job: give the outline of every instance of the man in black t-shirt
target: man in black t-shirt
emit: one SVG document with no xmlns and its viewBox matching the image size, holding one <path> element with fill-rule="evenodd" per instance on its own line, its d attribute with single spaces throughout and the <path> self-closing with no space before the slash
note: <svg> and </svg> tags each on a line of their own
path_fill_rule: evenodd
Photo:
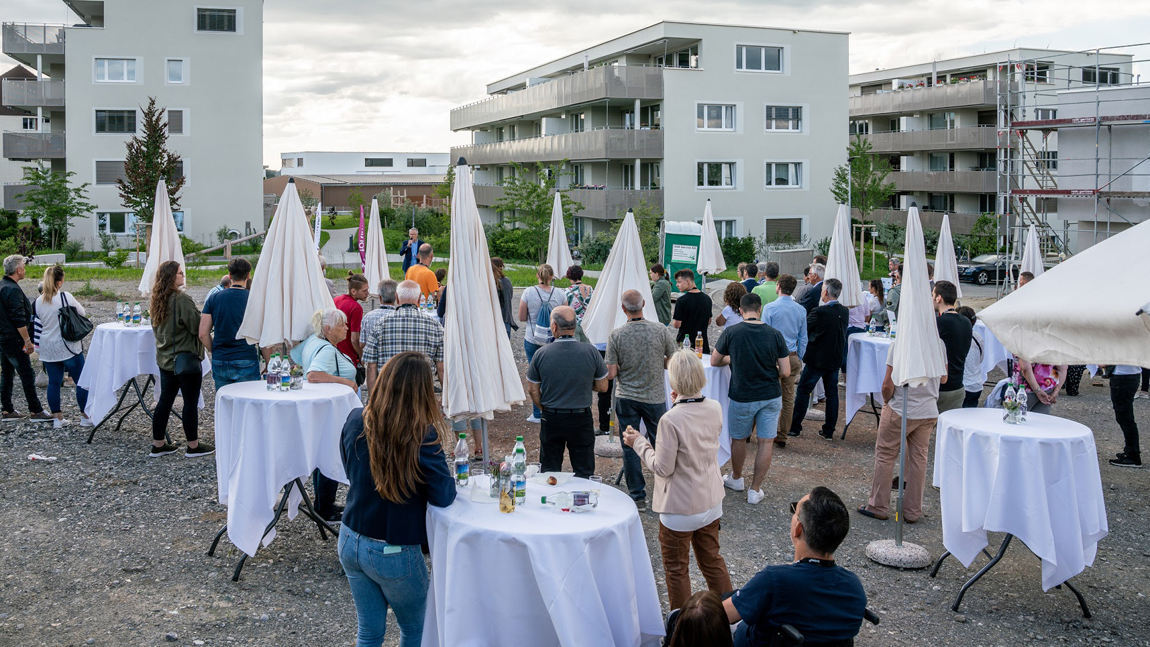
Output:
<svg viewBox="0 0 1150 647">
<path fill-rule="evenodd" d="M 701 335 L 703 347 L 703 354 L 711 354 L 707 332 L 713 313 L 713 303 L 710 297 L 696 287 L 693 273 L 689 268 L 677 271 L 675 277 L 680 294 L 677 300 L 671 326 L 679 330 L 674 341 L 680 345 L 686 335 L 693 349 L 697 337 Z"/>
<path fill-rule="evenodd" d="M 965 362 L 973 339 L 972 325 L 969 318 L 956 313 L 957 289 L 953 283 L 943 280 L 935 282 L 933 291 L 934 305 L 937 314 L 936 321 L 939 335 L 945 345 L 947 357 L 947 377 L 941 383 L 938 401 L 938 410 L 939 414 L 952 409 L 961 408 L 966 393 L 963 387 Z"/>
</svg>

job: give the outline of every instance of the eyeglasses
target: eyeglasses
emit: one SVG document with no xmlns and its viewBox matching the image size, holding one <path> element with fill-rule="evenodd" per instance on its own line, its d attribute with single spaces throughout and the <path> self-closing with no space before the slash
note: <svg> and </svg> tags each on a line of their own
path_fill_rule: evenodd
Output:
<svg viewBox="0 0 1150 647">
<path fill-rule="evenodd" d="M 792 502 L 789 504 L 789 508 L 792 515 L 796 514 L 797 512 L 798 502 Z"/>
</svg>

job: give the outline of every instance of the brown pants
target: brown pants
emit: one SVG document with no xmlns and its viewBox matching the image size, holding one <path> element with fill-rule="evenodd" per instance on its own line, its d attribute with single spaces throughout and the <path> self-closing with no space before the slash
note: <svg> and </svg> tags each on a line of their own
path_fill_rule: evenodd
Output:
<svg viewBox="0 0 1150 647">
<path fill-rule="evenodd" d="M 720 519 L 693 532 L 680 532 L 671 530 L 659 523 L 659 538 L 664 566 L 667 590 L 671 609 L 681 608 L 691 595 L 691 583 L 689 573 L 689 562 L 690 548 L 694 547 L 696 562 L 705 579 L 710 590 L 720 594 L 733 590 L 725 559 L 720 555 L 718 538 Z"/>
<path fill-rule="evenodd" d="M 780 378 L 782 394 L 782 407 L 779 418 L 778 427 L 778 437 L 785 440 L 786 434 L 790 429 L 794 409 L 795 391 L 795 383 L 802 370 L 802 363 L 795 352 L 789 356 L 790 366 L 790 376 Z"/>
<path fill-rule="evenodd" d="M 901 427 L 901 417 L 886 404 L 882 410 L 876 439 L 874 475 L 868 506 L 871 511 L 881 516 L 888 516 L 892 477 L 900 447 Z M 935 427 L 936 419 L 907 419 L 907 452 L 905 460 L 905 470 L 904 519 L 911 522 L 917 521 L 921 516 L 923 495 L 930 437 Z"/>
</svg>

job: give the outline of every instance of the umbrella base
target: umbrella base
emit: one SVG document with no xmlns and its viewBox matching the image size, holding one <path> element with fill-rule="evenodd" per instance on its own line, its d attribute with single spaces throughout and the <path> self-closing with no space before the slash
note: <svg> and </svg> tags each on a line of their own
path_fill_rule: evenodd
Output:
<svg viewBox="0 0 1150 647">
<path fill-rule="evenodd" d="M 879 540 L 869 543 L 866 550 L 867 557 L 873 561 L 886 566 L 904 569 L 923 569 L 931 564 L 931 556 L 926 549 L 918 545 L 904 541 L 901 546 L 896 546 L 894 540 Z"/>
<path fill-rule="evenodd" d="M 597 436 L 595 439 L 595 449 L 594 451 L 596 456 L 611 458 L 621 458 L 623 454 L 622 444 L 619 438 L 608 435 L 603 436 Z"/>
</svg>

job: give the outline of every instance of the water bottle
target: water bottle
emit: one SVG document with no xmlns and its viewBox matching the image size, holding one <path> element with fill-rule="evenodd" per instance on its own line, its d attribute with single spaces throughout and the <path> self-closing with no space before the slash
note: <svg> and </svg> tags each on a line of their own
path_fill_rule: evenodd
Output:
<svg viewBox="0 0 1150 647">
<path fill-rule="evenodd" d="M 291 388 L 291 381 L 293 366 L 290 356 L 284 356 L 281 361 L 280 374 L 279 390 L 283 392 L 288 392 Z"/>
<path fill-rule="evenodd" d="M 290 371 L 290 390 L 301 390 L 303 382 L 303 371 L 300 365 L 292 363 Z"/>
<path fill-rule="evenodd" d="M 142 319 L 142 310 L 139 302 L 136 302 L 132 310 L 132 325 L 136 327 L 140 326 Z"/>
<path fill-rule="evenodd" d="M 689 339 L 688 335 L 684 335 L 681 345 L 681 349 L 689 351 L 691 350 Z"/>
<path fill-rule="evenodd" d="M 458 433 L 459 439 L 455 447 L 454 454 L 454 460 L 456 480 L 459 486 L 466 486 L 469 481 L 470 463 L 469 459 L 470 453 L 469 447 L 466 438 L 466 433 Z"/>
<path fill-rule="evenodd" d="M 560 492 L 553 495 L 540 497 L 542 504 L 556 507 L 563 511 L 576 512 L 588 511 L 593 508 L 597 507 L 598 499 L 598 495 L 591 491 L 575 491 L 571 492 Z"/>
<path fill-rule="evenodd" d="M 867 333 L 868 337 L 873 337 L 875 334 L 875 325 L 872 320 L 871 322 L 868 322 L 867 329 Z"/>
<path fill-rule="evenodd" d="M 281 365 L 278 354 L 273 354 L 267 365 L 267 391 L 277 391 L 280 381 L 280 374 Z"/>
<path fill-rule="evenodd" d="M 1020 389 L 1018 396 L 1018 401 L 1019 405 L 1018 412 L 1018 419 L 1020 422 L 1026 420 L 1027 407 L 1028 401 L 1028 395 L 1024 390 Z"/>
<path fill-rule="evenodd" d="M 526 472 L 527 466 L 525 445 L 522 436 L 517 436 L 513 452 L 512 464 L 513 480 L 515 491 L 515 501 L 516 505 L 522 505 L 525 503 L 526 491 Z"/>
<path fill-rule="evenodd" d="M 500 487 L 499 508 L 501 513 L 509 513 L 514 512 L 515 506 L 514 486 L 512 482 L 512 456 L 506 456 L 504 461 L 500 467 Z"/>
<path fill-rule="evenodd" d="M 123 323 L 124 321 L 124 304 L 122 300 L 117 301 L 116 317 L 118 322 Z"/>
</svg>

